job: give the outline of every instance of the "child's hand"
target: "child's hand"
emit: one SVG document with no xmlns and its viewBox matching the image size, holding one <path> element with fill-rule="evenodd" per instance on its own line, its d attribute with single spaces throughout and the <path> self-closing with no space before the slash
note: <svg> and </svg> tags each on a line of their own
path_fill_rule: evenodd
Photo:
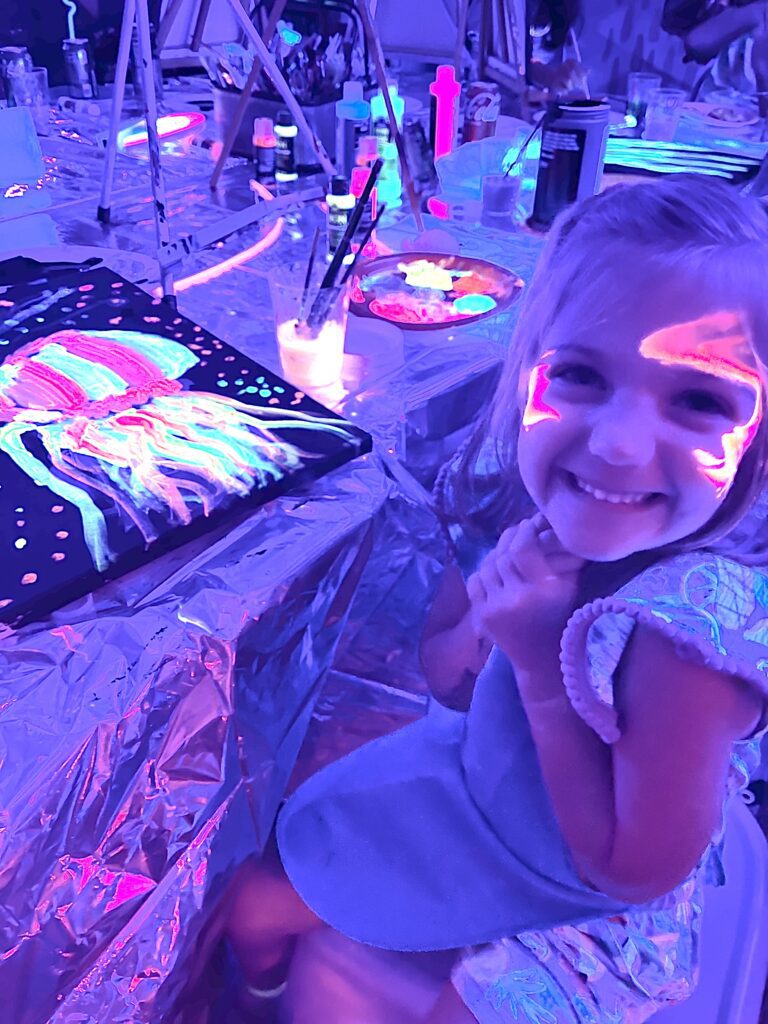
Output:
<svg viewBox="0 0 768 1024">
<path fill-rule="evenodd" d="M 477 636 L 490 639 L 501 648 L 518 671 L 536 669 L 543 665 L 556 664 L 562 632 L 577 603 L 578 573 L 585 563 L 582 559 L 564 550 L 543 516 L 539 514 L 504 532 L 495 548 L 468 581 L 467 590 L 471 605 L 472 624 Z"/>
</svg>

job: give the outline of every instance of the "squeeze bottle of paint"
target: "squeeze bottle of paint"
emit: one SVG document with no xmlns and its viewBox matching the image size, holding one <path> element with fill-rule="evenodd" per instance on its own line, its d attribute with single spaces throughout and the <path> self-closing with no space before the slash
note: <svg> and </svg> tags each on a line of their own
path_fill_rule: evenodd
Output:
<svg viewBox="0 0 768 1024">
<path fill-rule="evenodd" d="M 330 261 L 342 240 L 348 224 L 350 215 L 355 205 L 355 198 L 349 189 L 347 178 L 341 174 L 331 177 L 329 192 L 326 196 L 327 210 L 327 257 Z M 345 262 L 354 255 L 350 252 Z"/>
<path fill-rule="evenodd" d="M 253 159 L 256 178 L 260 181 L 274 180 L 276 164 L 276 149 L 277 141 L 273 128 L 273 121 L 269 118 L 263 117 L 254 119 L 252 140 L 253 146 Z"/>
<path fill-rule="evenodd" d="M 391 210 L 401 205 L 402 183 L 400 175 L 399 158 L 396 144 L 392 142 L 386 142 L 383 147 L 382 159 L 383 163 L 377 183 L 378 195 L 379 200 Z"/>
<path fill-rule="evenodd" d="M 596 193 L 600 184 L 609 126 L 609 105 L 606 100 L 559 100 L 550 104 L 542 122 L 541 154 L 537 178 L 533 212 L 528 224 L 535 228 L 547 230 L 559 211 L 577 200 Z"/>
<path fill-rule="evenodd" d="M 364 100 L 362 83 L 357 81 L 347 81 L 343 87 L 343 98 L 336 103 L 336 162 L 340 173 L 349 176 L 355 164 L 355 157 L 358 140 L 367 130 L 370 120 L 370 105 Z"/>
<path fill-rule="evenodd" d="M 275 180 L 279 183 L 287 183 L 296 181 L 298 177 L 296 169 L 295 149 L 298 130 L 288 110 L 282 110 L 278 112 L 274 133 L 276 138 L 275 171 Z"/>
<path fill-rule="evenodd" d="M 384 159 L 383 148 L 385 143 L 391 141 L 389 120 L 383 92 L 379 89 L 371 99 L 370 106 L 372 131 L 379 141 L 379 155 Z M 397 127 L 401 128 L 405 104 L 403 98 L 399 96 L 397 82 L 392 82 L 387 85 Z"/>
</svg>

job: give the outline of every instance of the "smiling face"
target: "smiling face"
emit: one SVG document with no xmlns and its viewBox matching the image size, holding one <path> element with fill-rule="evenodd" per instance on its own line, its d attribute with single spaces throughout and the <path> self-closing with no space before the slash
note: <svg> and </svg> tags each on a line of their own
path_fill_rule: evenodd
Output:
<svg viewBox="0 0 768 1024">
<path fill-rule="evenodd" d="M 581 317 L 561 315 L 546 338 L 546 350 L 521 383 L 522 425 L 518 442 L 519 467 L 524 484 L 566 549 L 591 561 L 611 561 L 678 541 L 701 529 L 721 506 L 732 484 L 741 459 L 755 435 L 762 416 L 761 382 L 745 318 L 696 281 L 658 271 L 646 272 L 642 287 L 618 286 L 599 319 L 576 331 L 572 326 Z M 638 294 L 648 297 L 640 304 Z"/>
</svg>

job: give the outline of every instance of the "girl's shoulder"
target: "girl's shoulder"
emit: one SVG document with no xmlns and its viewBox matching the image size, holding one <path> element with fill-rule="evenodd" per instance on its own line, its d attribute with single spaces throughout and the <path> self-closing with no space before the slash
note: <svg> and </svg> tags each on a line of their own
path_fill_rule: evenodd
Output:
<svg viewBox="0 0 768 1024">
<path fill-rule="evenodd" d="M 733 559 L 712 552 L 702 551 L 678 554 L 646 568 L 610 596 L 599 598 L 577 610 L 569 621 L 562 640 L 562 664 L 566 687 L 577 710 L 608 743 L 619 738 L 617 718 L 613 706 L 613 681 L 621 656 L 636 626 L 641 623 L 671 638 L 681 656 L 702 662 L 717 670 L 738 677 L 757 688 L 768 699 L 768 570 L 741 564 Z"/>
</svg>

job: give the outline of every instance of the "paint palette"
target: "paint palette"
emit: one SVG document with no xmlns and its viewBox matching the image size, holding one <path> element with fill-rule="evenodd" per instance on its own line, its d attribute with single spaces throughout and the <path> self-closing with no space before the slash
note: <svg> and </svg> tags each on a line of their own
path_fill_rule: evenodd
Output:
<svg viewBox="0 0 768 1024">
<path fill-rule="evenodd" d="M 210 529 L 234 515 L 317 478 L 371 448 L 371 438 L 273 374 L 109 270 L 89 264 L 58 264 L 18 258 L 2 263 L 0 273 L 0 425 L 0 621 L 15 626 L 41 616 Z"/>
<path fill-rule="evenodd" d="M 362 264 L 354 280 L 351 293 L 350 310 L 357 315 L 379 318 L 396 324 L 407 330 L 432 330 L 469 323 L 497 314 L 510 306 L 520 294 L 524 283 L 516 274 L 487 261 L 472 257 L 421 252 L 410 252 L 382 257 Z"/>
</svg>

